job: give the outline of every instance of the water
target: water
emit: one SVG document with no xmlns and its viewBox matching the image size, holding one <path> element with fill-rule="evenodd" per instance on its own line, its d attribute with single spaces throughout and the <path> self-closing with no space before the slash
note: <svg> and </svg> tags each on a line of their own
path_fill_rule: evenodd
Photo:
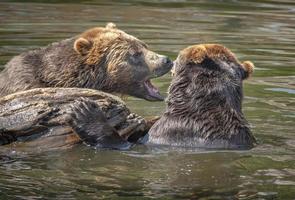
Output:
<svg viewBox="0 0 295 200">
<path fill-rule="evenodd" d="M 126 152 L 110 151 L 97 151 L 82 145 L 70 149 L 46 152 L 39 152 L 36 146 L 36 152 L 24 152 L 18 149 L 12 149 L 1 154 L 0 163 L 0 199 L 146 199 L 280 199 L 284 200 L 295 199 L 295 27 L 295 2 L 290 0 L 275 1 L 271 0 L 249 1 L 222 0 L 214 1 L 157 0 L 149 1 L 142 0 L 124 1 L 91 0 L 85 1 L 76 0 L 68 1 L 46 0 L 6 1 L 1 0 L 0 5 L 0 68 L 4 65 L 11 57 L 29 49 L 37 47 L 75 35 L 90 27 L 103 25 L 110 21 L 117 23 L 118 27 L 148 43 L 151 49 L 175 59 L 179 50 L 196 43 L 220 43 L 230 48 L 242 60 L 252 60 L 257 68 L 253 77 L 245 82 L 245 98 L 243 106 L 246 115 L 259 142 L 257 147 L 249 151 L 238 152 L 232 151 L 212 151 L 185 149 L 161 149 L 138 147 Z M 163 102 L 153 103 L 129 97 L 126 101 L 131 109 L 137 113 L 147 117 L 161 114 L 165 107 Z M 171 78 L 167 75 L 154 81 L 165 94 Z"/>
</svg>

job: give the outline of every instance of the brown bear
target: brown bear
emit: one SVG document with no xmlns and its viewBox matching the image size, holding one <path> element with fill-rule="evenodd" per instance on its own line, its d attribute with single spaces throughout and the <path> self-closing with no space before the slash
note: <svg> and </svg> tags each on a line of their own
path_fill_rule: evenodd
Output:
<svg viewBox="0 0 295 200">
<path fill-rule="evenodd" d="M 133 138 L 134 141 L 151 145 L 163 145 L 187 147 L 209 148 L 222 149 L 248 149 L 253 147 L 256 141 L 242 112 L 243 85 L 243 81 L 251 75 L 254 69 L 254 65 L 249 61 L 240 63 L 232 52 L 223 46 L 216 44 L 199 45 L 191 46 L 181 51 L 177 59 L 174 63 L 173 71 L 175 75 L 169 88 L 169 94 L 167 98 L 167 106 L 166 110 L 159 120 L 152 126 L 148 133 L 142 138 Z M 92 118 L 96 119 L 99 117 L 92 117 L 99 114 L 98 109 L 92 109 L 90 100 L 86 100 L 83 105 L 75 103 L 71 120 L 71 126 L 79 135 L 85 142 L 95 146 L 100 146 L 101 133 L 99 133 L 100 127 L 110 127 L 104 120 L 97 120 L 90 122 L 86 119 Z"/>
<path fill-rule="evenodd" d="M 90 29 L 75 37 L 51 44 L 46 47 L 41 48 L 20 54 L 7 63 L 4 70 L 0 74 L 0 97 L 14 92 L 26 90 L 34 88 L 57 87 L 69 87 L 88 88 L 100 90 L 105 92 L 126 94 L 152 101 L 155 100 L 163 100 L 157 88 L 152 85 L 150 79 L 161 76 L 168 72 L 171 68 L 173 64 L 169 58 L 155 53 L 149 50 L 146 44 L 140 40 L 116 28 L 113 23 L 109 23 L 106 27 L 98 27 Z"/>
<path fill-rule="evenodd" d="M 223 46 L 216 44 L 199 45 L 191 46 L 181 51 L 177 59 L 174 63 L 173 71 L 175 75 L 169 88 L 169 94 L 167 98 L 167 107 L 165 112 L 161 118 L 153 125 L 148 134 L 148 144 L 156 144 L 189 147 L 197 147 L 231 149 L 247 149 L 252 148 L 256 141 L 250 130 L 249 125 L 242 112 L 243 85 L 243 81 L 251 75 L 255 66 L 248 61 L 240 63 L 234 54 L 228 49 Z"/>
</svg>

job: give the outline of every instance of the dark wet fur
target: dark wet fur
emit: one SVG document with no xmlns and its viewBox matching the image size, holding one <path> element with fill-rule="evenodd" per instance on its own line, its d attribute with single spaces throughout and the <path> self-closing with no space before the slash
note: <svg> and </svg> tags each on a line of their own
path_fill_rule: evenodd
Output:
<svg viewBox="0 0 295 200">
<path fill-rule="evenodd" d="M 71 105 L 72 111 L 70 114 L 70 119 L 68 123 L 79 136 L 81 140 L 88 144 L 97 148 L 121 149 L 122 150 L 130 148 L 131 145 L 132 144 L 122 138 L 114 128 L 109 125 L 102 110 L 98 106 L 95 102 L 85 98 L 81 98 Z"/>
<path fill-rule="evenodd" d="M 239 63 L 222 61 L 218 59 L 205 58 L 201 63 L 195 63 L 179 57 L 176 63 L 176 77 L 173 78 L 169 91 L 169 95 L 167 99 L 167 108 L 160 120 L 156 122 L 149 132 L 149 144 L 157 144 L 178 146 L 216 148 L 237 149 L 251 149 L 256 141 L 250 130 L 249 125 L 242 112 L 242 101 L 243 95 L 242 80 L 248 76 Z"/>
</svg>

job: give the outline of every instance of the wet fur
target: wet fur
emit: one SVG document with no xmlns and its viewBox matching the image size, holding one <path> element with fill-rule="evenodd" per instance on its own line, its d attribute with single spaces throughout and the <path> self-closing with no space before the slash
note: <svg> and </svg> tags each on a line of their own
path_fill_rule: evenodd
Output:
<svg viewBox="0 0 295 200">
<path fill-rule="evenodd" d="M 131 147 L 131 143 L 126 140 L 124 140 L 114 128 L 108 124 L 107 120 L 102 110 L 98 106 L 95 102 L 88 99 L 80 98 L 75 103 L 71 105 L 71 110 L 69 119 L 68 123 L 73 130 L 78 134 L 82 141 L 88 144 L 97 148 L 121 149 L 122 150 L 127 149 Z"/>
<path fill-rule="evenodd" d="M 148 50 L 146 45 L 141 41 L 134 37 L 118 29 L 112 24 L 108 24 L 105 28 L 101 27 L 90 29 L 78 36 L 48 45 L 48 46 L 26 52 L 14 57 L 11 61 L 6 64 L 5 68 L 0 74 L 0 97 L 16 92 L 34 88 L 57 87 L 72 87 L 96 89 L 106 92 L 113 92 L 132 95 L 141 98 L 146 98 L 147 92 L 143 86 L 142 81 L 149 78 L 160 76 L 168 72 L 172 66 L 165 63 L 169 59 L 165 57 Z"/>
<path fill-rule="evenodd" d="M 149 132 L 148 144 L 155 144 L 190 147 L 222 148 L 231 149 L 247 149 L 252 147 L 256 141 L 242 112 L 242 106 L 243 90 L 242 81 L 252 73 L 254 65 L 249 61 L 245 66 L 238 61 L 232 52 L 220 45 L 197 45 L 188 48 L 182 51 L 175 62 L 174 70 L 175 75 L 169 88 L 166 111 L 160 119 L 154 125 Z"/>
</svg>

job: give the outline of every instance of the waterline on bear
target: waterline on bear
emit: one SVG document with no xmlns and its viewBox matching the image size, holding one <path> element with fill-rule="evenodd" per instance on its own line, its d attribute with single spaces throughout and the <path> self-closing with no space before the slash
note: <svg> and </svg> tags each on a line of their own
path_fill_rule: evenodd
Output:
<svg viewBox="0 0 295 200">
<path fill-rule="evenodd" d="M 230 141 L 223 139 L 219 139 L 211 141 L 206 140 L 208 139 L 201 138 L 197 136 L 191 138 L 187 138 L 187 140 L 175 141 L 169 141 L 168 143 L 166 138 L 160 138 L 150 139 L 150 137 L 148 133 L 147 135 L 142 138 L 137 142 L 140 144 L 147 144 L 148 146 L 157 147 L 162 147 L 160 146 L 167 147 L 175 148 L 180 147 L 178 148 L 192 149 L 196 148 L 200 150 L 201 149 L 210 149 L 212 150 L 227 149 L 246 150 L 252 148 L 247 145 L 232 144 Z"/>
</svg>

